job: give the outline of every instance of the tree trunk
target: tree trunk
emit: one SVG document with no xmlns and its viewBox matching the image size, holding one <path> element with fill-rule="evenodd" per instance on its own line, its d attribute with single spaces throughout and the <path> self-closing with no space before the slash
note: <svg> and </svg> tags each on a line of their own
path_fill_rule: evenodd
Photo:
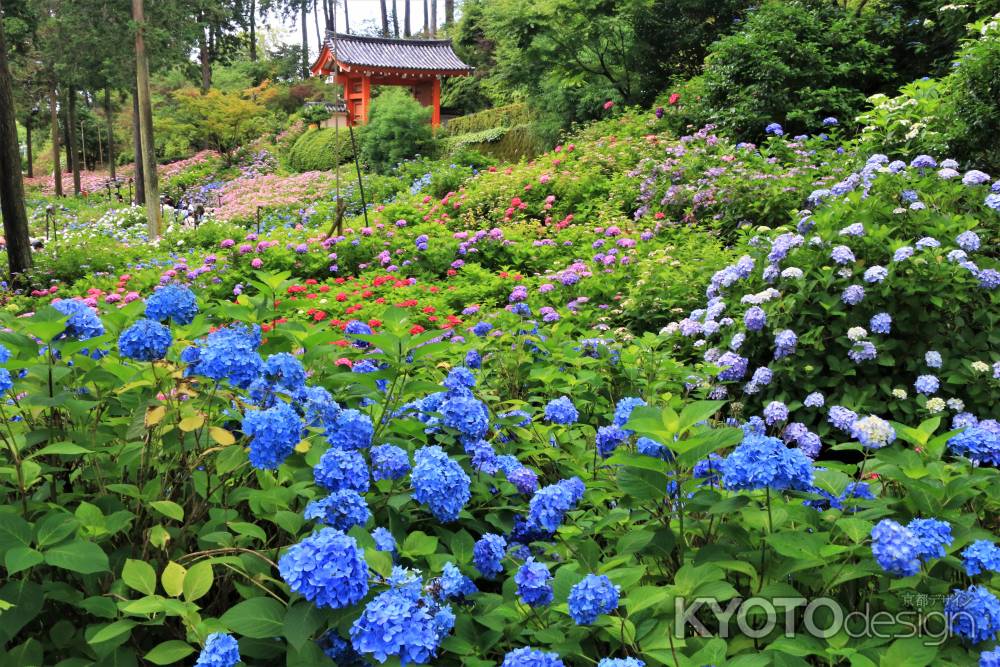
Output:
<svg viewBox="0 0 1000 667">
<path fill-rule="evenodd" d="M 140 124 L 140 136 L 142 148 L 143 176 L 145 189 L 148 235 L 150 240 L 160 237 L 160 207 L 155 157 L 155 150 L 149 84 L 149 73 L 144 40 L 145 25 L 143 0 L 132 0 L 133 19 L 137 27 L 135 42 Z"/>
<path fill-rule="evenodd" d="M 404 37 L 408 38 L 412 36 L 411 25 L 411 0 L 404 0 Z"/>
<path fill-rule="evenodd" d="M 21 275 L 31 267 L 31 251 L 27 218 L 24 203 L 24 194 L 21 170 L 20 153 L 18 145 L 12 84 L 7 55 L 7 47 L 2 21 L 0 21 L 0 211 L 2 215 L 11 281 L 19 286 L 22 282 Z M 2 16 L 2 2 L 0 2 L 0 16 Z"/>
<path fill-rule="evenodd" d="M 250 0 L 249 5 L 249 27 L 250 49 L 250 58 L 252 62 L 256 62 L 258 59 L 256 35 L 256 5 L 255 0 Z"/>
<path fill-rule="evenodd" d="M 380 0 L 380 8 L 382 31 L 382 37 L 388 37 L 389 33 L 388 13 L 387 8 L 387 0 Z"/>
<path fill-rule="evenodd" d="M 429 33 L 431 37 L 436 37 L 437 23 L 437 0 L 430 0 L 430 33 Z"/>
<path fill-rule="evenodd" d="M 27 174 L 29 178 L 34 178 L 33 157 L 32 136 L 33 118 L 33 114 L 29 114 L 27 117 L 25 126 L 26 130 L 26 147 L 27 169 Z"/>
<path fill-rule="evenodd" d="M 430 35 L 429 18 L 429 11 L 428 0 L 423 0 L 423 21 L 424 19 L 423 28 L 424 36 L 426 37 Z"/>
<path fill-rule="evenodd" d="M 323 34 L 320 29 L 319 16 L 319 9 L 318 4 L 320 0 L 314 0 L 313 9 L 314 26 L 316 34 L 317 46 L 318 50 L 321 50 L 325 40 Z"/>
<path fill-rule="evenodd" d="M 107 147 L 109 170 L 109 176 L 112 180 L 116 178 L 116 159 L 114 139 L 113 114 L 111 105 L 110 92 L 110 86 L 106 85 L 104 91 L 104 104 L 107 126 Z"/>
<path fill-rule="evenodd" d="M 309 56 L 308 33 L 308 0 L 302 0 L 300 21 L 301 25 L 302 52 L 301 57 L 301 74 L 303 78 L 307 78 L 309 74 Z"/>
<path fill-rule="evenodd" d="M 350 29 L 348 9 L 348 0 L 343 0 L 344 7 L 345 21 L 345 33 L 350 35 Z"/>
<path fill-rule="evenodd" d="M 199 57 L 201 73 L 201 91 L 206 93 L 211 86 L 212 80 L 211 58 L 208 37 L 205 33 L 206 28 L 199 37 Z"/>
<path fill-rule="evenodd" d="M 140 129 L 140 119 L 138 89 L 137 83 L 134 83 L 132 95 L 133 105 L 133 126 L 134 160 L 133 180 L 135 187 L 135 203 L 138 205 L 144 205 L 146 200 L 145 194 L 141 136 Z"/>
<path fill-rule="evenodd" d="M 445 25 L 450 27 L 454 22 L 455 0 L 444 0 L 445 18 Z"/>
<path fill-rule="evenodd" d="M 50 104 L 50 114 L 52 145 L 53 165 L 54 192 L 57 197 L 63 196 L 62 175 L 60 160 L 60 147 L 58 113 L 58 91 L 54 81 L 49 92 Z"/>
<path fill-rule="evenodd" d="M 392 14 L 393 36 L 398 39 L 400 36 L 399 28 L 399 24 L 398 9 L 397 0 L 392 0 Z"/>
<path fill-rule="evenodd" d="M 73 182 L 75 196 L 79 196 L 81 192 L 80 155 L 78 151 L 78 143 L 76 130 L 77 122 L 77 112 L 76 108 L 77 100 L 77 92 L 74 87 L 69 86 L 67 92 L 68 101 L 67 106 L 67 154 L 68 166 L 71 167 Z"/>
</svg>

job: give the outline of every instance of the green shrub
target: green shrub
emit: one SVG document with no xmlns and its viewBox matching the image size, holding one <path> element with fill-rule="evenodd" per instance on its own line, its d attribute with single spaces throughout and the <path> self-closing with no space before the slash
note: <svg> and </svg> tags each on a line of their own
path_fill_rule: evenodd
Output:
<svg viewBox="0 0 1000 667">
<path fill-rule="evenodd" d="M 688 112 L 695 123 L 712 122 L 744 139 L 762 138 L 766 124 L 779 121 L 791 135 L 817 128 L 824 117 L 833 116 L 847 123 L 862 110 L 866 97 L 884 88 L 891 80 L 886 48 L 867 39 L 864 21 L 830 3 L 796 2 L 768 2 L 750 14 L 742 30 L 713 44 L 705 63 L 705 69 L 695 85 L 701 97 L 686 95 Z"/>
<path fill-rule="evenodd" d="M 289 166 L 292 170 L 300 172 L 324 170 L 332 170 L 338 163 L 343 164 L 351 160 L 353 156 L 350 134 L 348 128 L 327 128 L 315 130 L 308 130 L 298 138 L 292 146 L 288 159 Z M 356 141 L 360 141 L 360 129 L 355 127 L 355 135 Z"/>
<path fill-rule="evenodd" d="M 431 153 L 434 147 L 432 130 L 429 123 L 431 110 L 423 106 L 403 89 L 389 88 L 381 92 L 372 103 L 368 124 L 361 140 L 360 153 L 370 168 L 378 172 L 386 172 L 401 162 L 418 154 L 425 155 Z"/>
<path fill-rule="evenodd" d="M 994 169 L 1000 168 L 1000 143 L 996 140 L 1000 134 L 1000 14 L 977 26 L 981 37 L 967 42 L 957 55 L 955 70 L 944 79 L 948 90 L 948 113 L 947 127 L 952 137 L 951 146 L 955 157 L 963 158 L 980 167 Z"/>
<path fill-rule="evenodd" d="M 857 118 L 863 126 L 860 141 L 869 151 L 898 154 L 911 157 L 923 153 L 940 156 L 947 150 L 948 134 L 944 129 L 942 122 L 945 112 L 945 98 L 944 87 L 940 79 L 921 79 L 904 86 L 894 98 L 880 93 L 869 98 L 871 108 Z"/>
</svg>

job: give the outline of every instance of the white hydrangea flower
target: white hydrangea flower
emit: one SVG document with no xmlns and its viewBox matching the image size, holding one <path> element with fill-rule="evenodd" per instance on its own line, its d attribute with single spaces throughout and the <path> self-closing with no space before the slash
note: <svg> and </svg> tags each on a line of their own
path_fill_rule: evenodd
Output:
<svg viewBox="0 0 1000 667">
<path fill-rule="evenodd" d="M 927 401 L 926 406 L 927 410 L 933 414 L 940 413 L 945 409 L 946 405 L 945 401 L 939 397 L 933 397 Z"/>
<path fill-rule="evenodd" d="M 908 395 L 906 390 L 901 388 L 896 388 L 891 391 L 893 397 L 899 400 L 905 400 Z"/>
<path fill-rule="evenodd" d="M 856 342 L 864 339 L 869 335 L 866 329 L 862 327 L 853 327 L 848 330 L 848 337 L 851 341 Z"/>
<path fill-rule="evenodd" d="M 986 363 L 982 361 L 976 361 L 971 364 L 972 370 L 977 373 L 986 373 L 990 371 L 990 366 Z"/>
</svg>

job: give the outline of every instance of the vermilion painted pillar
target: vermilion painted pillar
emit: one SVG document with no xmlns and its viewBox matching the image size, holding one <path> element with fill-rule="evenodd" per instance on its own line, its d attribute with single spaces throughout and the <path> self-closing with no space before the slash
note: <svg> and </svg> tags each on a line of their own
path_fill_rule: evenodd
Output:
<svg viewBox="0 0 1000 667">
<path fill-rule="evenodd" d="M 433 86 L 432 119 L 431 117 L 432 127 L 439 127 L 441 122 L 440 111 L 441 81 L 439 77 L 435 77 L 433 81 Z"/>
<path fill-rule="evenodd" d="M 367 124 L 369 118 L 369 114 L 371 93 L 371 80 L 369 76 L 363 76 L 361 81 L 362 83 L 362 110 L 361 114 L 363 123 Z"/>
</svg>

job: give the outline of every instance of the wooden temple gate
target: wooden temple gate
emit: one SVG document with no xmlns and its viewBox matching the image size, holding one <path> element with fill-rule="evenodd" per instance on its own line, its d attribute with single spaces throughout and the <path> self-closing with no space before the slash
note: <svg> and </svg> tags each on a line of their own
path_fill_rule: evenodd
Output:
<svg viewBox="0 0 1000 667">
<path fill-rule="evenodd" d="M 440 106 L 441 82 L 444 77 L 469 75 L 474 70 L 458 58 L 448 40 L 410 40 L 350 35 L 330 32 L 324 42 L 323 49 L 310 70 L 314 76 L 332 77 L 334 83 L 343 87 L 343 96 L 347 109 L 347 122 L 351 125 L 367 123 L 373 86 L 389 85 L 408 87 L 415 99 L 425 106 L 432 107 L 431 123 L 435 127 L 440 125 Z"/>
</svg>

